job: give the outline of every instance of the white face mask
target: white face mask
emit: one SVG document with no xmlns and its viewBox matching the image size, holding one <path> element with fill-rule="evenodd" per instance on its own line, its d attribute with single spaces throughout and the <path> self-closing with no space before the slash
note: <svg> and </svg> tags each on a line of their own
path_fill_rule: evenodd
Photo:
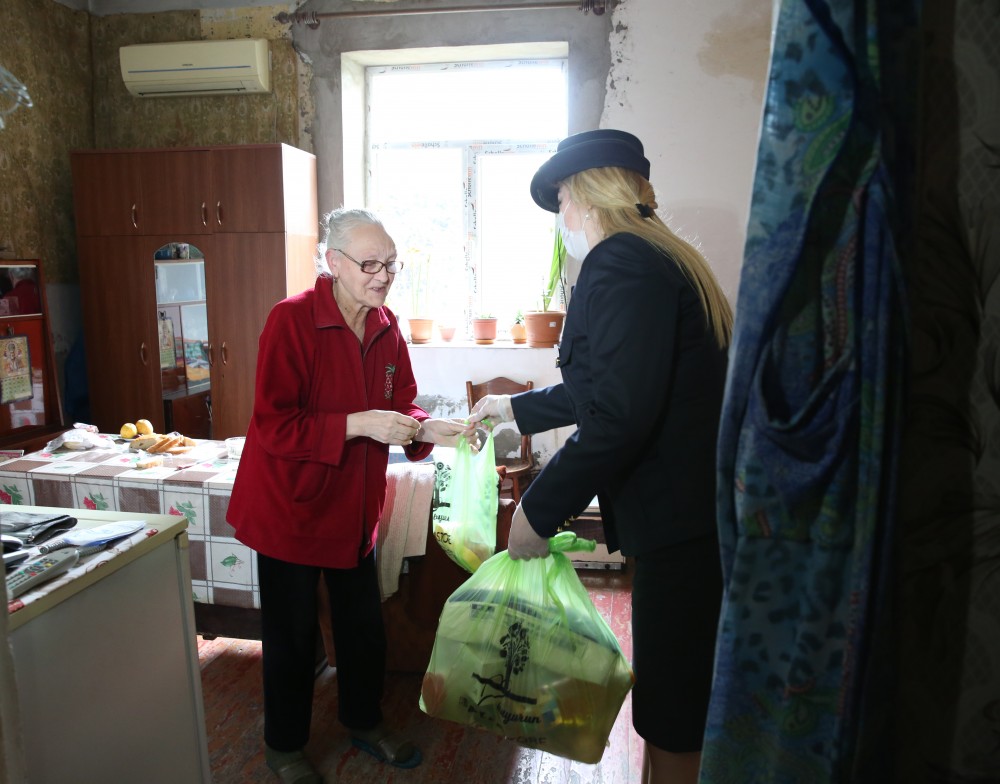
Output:
<svg viewBox="0 0 1000 784">
<path fill-rule="evenodd" d="M 563 238 L 563 242 L 569 255 L 577 260 L 582 262 L 590 250 L 590 245 L 585 232 L 582 230 L 569 230 L 565 224 L 564 213 L 560 212 L 557 219 L 557 226 Z"/>
</svg>

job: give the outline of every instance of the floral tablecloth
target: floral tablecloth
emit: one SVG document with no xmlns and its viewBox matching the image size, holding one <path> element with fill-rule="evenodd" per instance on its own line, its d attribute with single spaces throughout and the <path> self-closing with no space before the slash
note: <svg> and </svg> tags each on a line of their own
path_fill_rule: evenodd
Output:
<svg viewBox="0 0 1000 784">
<path fill-rule="evenodd" d="M 233 537 L 233 528 L 226 521 L 226 512 L 238 463 L 227 459 L 224 442 L 200 440 L 195 448 L 184 456 L 168 457 L 162 467 L 136 470 L 137 455 L 124 444 L 110 444 L 108 449 L 38 451 L 0 463 L 0 503 L 61 507 L 144 514 L 160 513 L 185 517 L 189 539 L 194 602 L 249 608 L 259 607 L 255 561 L 252 551 Z"/>
</svg>

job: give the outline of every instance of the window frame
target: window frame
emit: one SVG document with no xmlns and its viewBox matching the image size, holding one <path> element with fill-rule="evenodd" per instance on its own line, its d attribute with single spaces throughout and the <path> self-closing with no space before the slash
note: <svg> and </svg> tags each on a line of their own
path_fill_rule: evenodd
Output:
<svg viewBox="0 0 1000 784">
<path fill-rule="evenodd" d="M 370 59 L 364 63 L 362 75 L 364 102 L 362 120 L 363 134 L 363 204 L 371 206 L 373 201 L 373 153 L 384 150 L 421 148 L 434 149 L 456 149 L 460 151 L 464 175 L 462 196 L 463 262 L 466 281 L 463 310 L 464 322 L 459 322 L 467 338 L 471 336 L 471 319 L 494 308 L 484 301 L 485 293 L 481 282 L 489 264 L 484 256 L 478 203 L 480 199 L 482 180 L 481 162 L 485 157 L 500 154 L 534 154 L 546 157 L 555 152 L 559 141 L 568 134 L 566 126 L 549 138 L 519 139 L 487 139 L 477 138 L 388 141 L 372 140 L 371 80 L 389 66 L 395 71 L 409 67 L 419 68 L 429 64 L 458 69 L 470 63 L 495 63 L 497 67 L 557 63 L 561 70 L 566 91 L 565 117 L 567 127 L 569 123 L 569 96 L 570 88 L 568 51 L 533 57 L 480 58 L 458 56 L 465 47 L 455 47 L 455 57 L 444 57 L 432 63 L 416 58 L 411 63 L 394 56 L 392 64 Z M 498 324 L 501 338 L 509 337 L 509 325 L 502 318 Z M 548 273 L 546 265 L 538 270 L 540 280 Z M 526 301 L 521 311 L 531 310 Z M 446 54 L 449 49 L 436 50 Z"/>
</svg>

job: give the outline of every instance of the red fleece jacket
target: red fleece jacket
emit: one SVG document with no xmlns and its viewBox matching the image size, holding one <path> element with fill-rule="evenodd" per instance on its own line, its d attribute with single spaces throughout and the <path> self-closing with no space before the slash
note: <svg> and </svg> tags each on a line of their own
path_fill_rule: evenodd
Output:
<svg viewBox="0 0 1000 784">
<path fill-rule="evenodd" d="M 374 546 L 385 495 L 389 446 L 363 436 L 345 441 L 347 414 L 374 409 L 393 410 L 423 421 L 429 414 L 413 403 L 417 392 L 407 348 L 394 314 L 385 307 L 369 311 L 362 345 L 348 326 L 333 297 L 330 277 L 319 277 L 313 290 L 282 300 L 272 309 L 260 338 L 253 413 L 227 513 L 237 539 L 262 554 L 293 563 L 338 568 L 353 568 Z M 417 461 L 430 453 L 433 444 L 418 442 L 405 448 L 407 457 Z"/>
</svg>

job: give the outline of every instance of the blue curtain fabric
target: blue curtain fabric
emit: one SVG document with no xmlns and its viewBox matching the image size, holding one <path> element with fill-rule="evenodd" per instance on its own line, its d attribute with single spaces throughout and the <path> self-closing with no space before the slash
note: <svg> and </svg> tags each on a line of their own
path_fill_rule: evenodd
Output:
<svg viewBox="0 0 1000 784">
<path fill-rule="evenodd" d="M 702 784 L 888 781 L 885 747 L 888 668 L 894 498 L 906 340 L 900 256 L 911 228 L 909 198 L 915 162 L 907 132 L 916 103 L 911 70 L 920 4 L 905 0 L 842 1 L 785 0 L 778 11 L 719 441 L 719 518 L 726 585 L 701 775 Z"/>
</svg>

